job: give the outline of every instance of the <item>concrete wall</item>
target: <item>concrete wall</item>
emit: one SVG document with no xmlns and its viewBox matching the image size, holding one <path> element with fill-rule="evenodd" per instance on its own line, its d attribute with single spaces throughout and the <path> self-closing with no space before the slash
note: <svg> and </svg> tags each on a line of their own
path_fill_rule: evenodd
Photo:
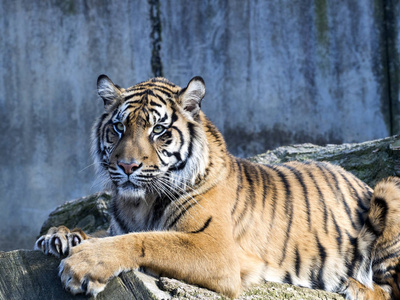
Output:
<svg viewBox="0 0 400 300">
<path fill-rule="evenodd" d="M 97 98 L 95 85 L 98 74 L 105 73 L 117 83 L 126 87 L 156 75 L 162 75 L 184 87 L 192 76 L 201 75 L 206 80 L 207 92 L 202 108 L 225 134 L 231 152 L 238 155 L 249 156 L 283 144 L 309 142 L 321 144 L 328 143 L 357 142 L 388 136 L 399 131 L 399 107 L 398 78 L 399 4 L 387 0 L 365 1 L 288 0 L 274 1 L 186 1 L 182 0 L 114 1 L 42 1 L 17 0 L 0 2 L 0 233 L 0 251 L 23 247 L 30 248 L 41 225 L 50 210 L 64 201 L 94 192 L 100 187 L 93 185 L 93 170 L 89 153 L 89 139 L 92 123 L 102 110 L 102 103 Z"/>
</svg>

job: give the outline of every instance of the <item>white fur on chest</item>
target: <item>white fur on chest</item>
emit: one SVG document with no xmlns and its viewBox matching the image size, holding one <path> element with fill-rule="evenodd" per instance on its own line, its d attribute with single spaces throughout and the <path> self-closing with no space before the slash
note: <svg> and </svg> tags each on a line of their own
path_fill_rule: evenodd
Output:
<svg viewBox="0 0 400 300">
<path fill-rule="evenodd" d="M 127 199 L 118 199 L 114 204 L 116 207 L 113 212 L 110 227 L 111 231 L 114 235 L 123 234 L 130 232 L 136 232 L 154 230 L 158 230 L 159 224 L 159 220 L 155 220 L 154 209 L 156 198 L 147 197 L 146 199 L 137 199 L 134 201 Z"/>
</svg>

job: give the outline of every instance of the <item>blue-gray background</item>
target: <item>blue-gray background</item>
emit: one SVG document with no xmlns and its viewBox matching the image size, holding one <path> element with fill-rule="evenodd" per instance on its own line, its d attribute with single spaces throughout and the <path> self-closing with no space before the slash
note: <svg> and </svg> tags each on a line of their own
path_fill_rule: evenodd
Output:
<svg viewBox="0 0 400 300">
<path fill-rule="evenodd" d="M 126 87 L 160 74 L 183 87 L 193 76 L 200 75 L 206 80 L 207 92 L 202 108 L 225 135 L 230 150 L 236 155 L 250 156 L 284 144 L 310 142 L 320 144 L 364 141 L 388 136 L 399 132 L 399 67 L 398 36 L 400 7 L 399 1 L 383 0 L 349 0 L 339 1 L 317 0 L 232 1 L 150 0 L 136 1 L 122 0 L 114 1 L 88 0 L 64 1 L 0 0 L 0 250 L 31 247 L 42 223 L 52 209 L 65 201 L 95 192 L 100 188 L 93 184 L 89 139 L 92 124 L 103 108 L 96 94 L 96 78 L 104 72 L 117 84 Z"/>
</svg>

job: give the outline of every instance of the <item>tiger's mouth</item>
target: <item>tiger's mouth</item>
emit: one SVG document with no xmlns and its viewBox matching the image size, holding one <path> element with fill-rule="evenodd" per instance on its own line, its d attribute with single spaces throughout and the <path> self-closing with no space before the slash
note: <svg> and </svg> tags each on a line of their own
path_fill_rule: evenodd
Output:
<svg viewBox="0 0 400 300">
<path fill-rule="evenodd" d="M 142 188 L 141 186 L 137 184 L 132 182 L 133 181 L 127 181 L 123 183 L 119 186 L 121 189 L 128 190 L 134 190 Z"/>
<path fill-rule="evenodd" d="M 146 187 L 143 185 L 138 184 L 129 180 L 122 183 L 116 185 L 118 195 L 126 199 L 132 199 L 132 200 L 145 197 L 146 193 Z"/>
</svg>

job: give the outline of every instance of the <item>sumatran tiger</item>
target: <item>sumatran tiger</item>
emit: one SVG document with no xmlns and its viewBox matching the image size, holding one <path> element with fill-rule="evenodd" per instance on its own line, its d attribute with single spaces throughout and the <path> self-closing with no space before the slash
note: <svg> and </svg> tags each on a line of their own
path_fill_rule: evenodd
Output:
<svg viewBox="0 0 400 300">
<path fill-rule="evenodd" d="M 84 292 L 95 296 L 103 290 L 110 279 L 122 272 L 140 268 L 148 269 L 157 274 L 175 278 L 216 291 L 230 297 L 236 297 L 248 286 L 265 281 L 277 282 L 341 293 L 348 299 L 399 299 L 400 249 L 400 179 L 393 177 L 381 181 L 374 190 L 342 168 L 325 162 L 292 162 L 276 165 L 260 165 L 231 155 L 221 134 L 200 109 L 201 102 L 205 94 L 205 84 L 201 77 L 194 77 L 184 89 L 162 78 L 154 78 L 126 89 L 114 84 L 106 75 L 98 77 L 98 93 L 104 102 L 105 110 L 93 128 L 93 152 L 99 175 L 113 194 L 111 225 L 108 232 L 110 236 L 101 238 L 90 237 L 78 229 L 70 231 L 64 226 L 51 228 L 48 233 L 37 240 L 35 248 L 62 258 L 59 270 L 63 286 L 74 294 Z"/>
</svg>

